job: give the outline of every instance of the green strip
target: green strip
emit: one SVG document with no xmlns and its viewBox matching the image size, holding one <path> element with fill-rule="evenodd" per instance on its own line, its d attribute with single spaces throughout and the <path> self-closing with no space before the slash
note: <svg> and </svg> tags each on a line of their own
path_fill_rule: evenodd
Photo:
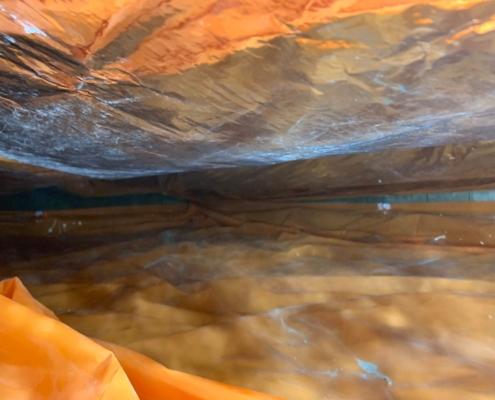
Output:
<svg viewBox="0 0 495 400">
<path fill-rule="evenodd" d="M 337 198 L 313 200 L 302 200 L 303 203 L 362 203 L 366 204 L 389 203 L 417 203 L 440 202 L 482 202 L 495 201 L 495 191 L 471 191 L 467 192 L 457 192 L 435 193 L 420 193 L 408 195 L 394 195 L 372 196 L 339 197 Z"/>
<path fill-rule="evenodd" d="M 101 197 L 86 197 L 77 195 L 55 188 L 44 188 L 12 195 L 0 196 L 0 211 L 33 211 L 73 209 L 128 206 L 175 204 L 183 204 L 188 202 L 182 199 L 157 193 L 143 194 L 135 194 Z M 331 203 L 376 204 L 446 202 L 474 202 L 495 201 L 495 191 L 472 191 L 468 192 L 424 193 L 405 195 L 365 196 L 344 197 L 313 200 L 302 200 L 297 202 L 302 203 L 322 204 Z"/>
<path fill-rule="evenodd" d="M 86 197 L 80 196 L 55 188 L 44 188 L 12 195 L 0 196 L 0 210 L 7 211 L 32 211 L 73 209 L 90 208 L 111 207 L 145 205 L 178 204 L 186 202 L 180 199 L 158 193 L 146 194 L 135 194 L 115 196 L 99 197 Z"/>
</svg>

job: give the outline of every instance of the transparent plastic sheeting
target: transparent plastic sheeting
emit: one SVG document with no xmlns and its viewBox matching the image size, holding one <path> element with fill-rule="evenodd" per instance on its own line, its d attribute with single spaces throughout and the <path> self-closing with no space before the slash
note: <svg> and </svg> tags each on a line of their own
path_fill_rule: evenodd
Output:
<svg viewBox="0 0 495 400">
<path fill-rule="evenodd" d="M 196 171 L 127 179 L 109 180 L 91 178 L 0 160 L 0 194 L 12 195 L 20 192 L 33 202 L 33 189 L 52 187 L 84 198 L 93 197 L 103 198 L 108 197 L 136 195 L 143 201 L 145 196 L 164 194 L 178 198 L 202 202 L 213 202 L 217 199 L 283 200 L 323 200 L 340 198 L 347 196 L 391 195 L 395 193 L 408 194 L 442 191 L 458 192 L 462 190 L 485 190 L 495 188 L 495 141 L 487 141 L 472 144 L 445 145 L 415 149 L 389 150 L 370 153 L 322 157 L 317 159 L 292 161 L 269 166 L 255 166 Z M 13 199 L 12 204 L 16 210 L 24 209 L 18 201 Z M 0 208 L 5 204 L 6 197 L 1 197 Z"/>
<path fill-rule="evenodd" d="M 2 236 L 0 277 L 19 275 L 35 298 L 55 312 L 61 322 L 90 337 L 130 348 L 163 363 L 168 368 L 263 392 L 289 400 L 353 399 L 372 400 L 450 400 L 454 399 L 491 400 L 495 395 L 495 281 L 495 232 L 493 228 L 494 203 L 451 203 L 347 205 L 255 204 L 231 202 L 212 209 L 183 204 L 163 206 L 0 214 Z M 0 363 L 1 377 L 12 366 Z M 0 349 L 6 354 L 5 341 L 0 339 Z M 1 328 L 11 320 L 0 319 Z"/>
<path fill-rule="evenodd" d="M 493 136 L 495 79 L 494 64 L 495 1 L 471 0 L 243 0 L 235 1 L 219 0 L 110 0 L 32 1 L 0 0 L 0 156 L 25 163 L 95 177 L 117 178 L 232 166 L 268 164 L 340 154 L 476 141 Z"/>
<path fill-rule="evenodd" d="M 152 400 L 160 398 L 167 398 L 181 400 L 207 400 L 211 399 L 248 400 L 275 400 L 275 398 L 246 390 L 228 386 L 167 369 L 149 359 L 129 350 L 110 344 L 91 340 L 61 323 L 51 311 L 36 301 L 17 278 L 0 281 L 0 302 L 2 353 L 0 394 L 2 398 L 15 400 L 34 399 L 111 400 Z"/>
<path fill-rule="evenodd" d="M 157 177 L 159 185 L 155 184 L 155 190 L 160 190 L 168 194 L 200 201 L 224 198 L 259 200 L 293 200 L 297 198 L 302 200 L 333 199 L 337 197 L 356 195 L 389 195 L 395 193 L 420 193 L 440 191 L 448 192 L 463 190 L 486 189 L 495 187 L 495 142 L 483 142 L 469 145 L 445 145 L 418 149 L 390 150 L 373 153 L 363 153 L 348 155 L 322 157 L 317 159 L 296 161 L 261 167 L 246 167 L 188 172 Z M 105 189 L 112 190 L 132 188 L 131 182 L 122 182 L 118 185 L 111 185 L 102 181 L 93 183 L 93 192 L 87 181 L 83 184 L 80 179 L 80 188 L 87 188 L 84 193 L 104 193 Z M 146 182 L 142 179 L 134 181 L 136 190 L 150 189 L 154 186 L 151 181 Z M 68 190 L 77 190 L 77 186 L 66 181 L 65 186 Z"/>
</svg>

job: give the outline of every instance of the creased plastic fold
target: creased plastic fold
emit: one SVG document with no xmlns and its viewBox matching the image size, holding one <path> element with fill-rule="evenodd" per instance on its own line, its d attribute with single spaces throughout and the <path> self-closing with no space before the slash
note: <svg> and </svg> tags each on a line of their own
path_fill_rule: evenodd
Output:
<svg viewBox="0 0 495 400">
<path fill-rule="evenodd" d="M 1 0 L 0 9 L 0 157 L 88 176 L 114 178 L 233 166 L 269 164 L 341 154 L 471 142 L 493 137 L 495 74 L 493 70 L 494 56 L 495 2 L 479 0 L 325 0 L 321 1 L 223 0 L 70 1 L 36 0 L 28 2 Z"/>
<path fill-rule="evenodd" d="M 494 202 L 456 203 L 337 205 L 289 203 L 238 203 L 232 201 L 209 208 L 164 206 L 59 211 L 43 213 L 0 213 L 0 225 L 4 239 L 0 244 L 0 277 L 19 275 L 36 298 L 56 313 L 63 323 L 90 337 L 124 346 L 154 359 L 175 370 L 266 393 L 289 400 L 320 400 L 326 397 L 347 400 L 432 400 L 492 400 L 494 396 L 495 259 Z M 111 348 L 139 396 L 157 386 L 149 382 L 163 373 L 186 389 L 195 389 L 192 380 L 155 364 L 151 369 L 137 354 L 129 358 L 140 368 L 130 370 L 119 352 Z M 18 356 L 6 340 L 0 340 L 0 369 L 3 351 L 10 357 Z M 0 328 L 20 321 L 14 318 L 0 318 Z M 15 337 L 21 347 L 24 329 L 17 329 Z M 137 382 L 133 374 L 141 371 L 148 379 Z M 30 318 L 24 327 L 31 327 L 37 320 Z M 25 301 L 18 296 L 15 304 Z"/>
<path fill-rule="evenodd" d="M 178 372 L 169 370 L 148 358 L 121 347 L 107 343 L 94 341 L 75 331 L 58 320 L 52 312 L 32 298 L 24 286 L 17 278 L 0 281 L 0 375 L 0 398 L 15 400 L 32 399 L 117 400 L 152 400 L 162 398 L 181 400 L 208 400 L 212 399 L 227 400 L 267 400 L 276 398 L 236 388 Z"/>
</svg>

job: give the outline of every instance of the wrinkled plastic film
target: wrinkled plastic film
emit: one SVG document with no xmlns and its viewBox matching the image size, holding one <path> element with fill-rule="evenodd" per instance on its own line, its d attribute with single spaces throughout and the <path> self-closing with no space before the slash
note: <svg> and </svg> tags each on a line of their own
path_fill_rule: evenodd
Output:
<svg viewBox="0 0 495 400">
<path fill-rule="evenodd" d="M 22 193 L 26 195 L 34 188 L 54 187 L 84 198 L 134 195 L 158 193 L 199 202 L 213 202 L 218 199 L 275 200 L 325 200 L 345 196 L 405 194 L 493 189 L 495 180 L 495 147 L 493 141 L 462 145 L 445 145 L 418 149 L 390 150 L 378 152 L 322 157 L 310 160 L 301 160 L 269 166 L 225 168 L 118 180 L 102 180 L 8 162 L 0 163 L 0 178 L 2 182 L 0 193 L 10 195 Z M 11 204 L 21 204 L 13 198 Z"/>
<path fill-rule="evenodd" d="M 264 204 L 230 203 L 208 209 L 184 205 L 22 214 L 2 216 L 1 224 L 6 236 L 23 243 L 2 265 L 1 275 L 15 274 L 23 280 L 35 297 L 58 315 L 62 322 L 91 337 L 125 346 L 157 360 L 170 368 L 290 399 L 320 399 L 327 395 L 342 398 L 380 399 L 390 397 L 398 399 L 457 398 L 491 399 L 494 393 L 492 364 L 493 284 L 494 239 L 491 226 L 494 203 L 478 203 L 339 205 Z"/>
<path fill-rule="evenodd" d="M 0 4 L 1 32 L 0 49 L 2 135 L 0 139 L 0 155 L 12 160 L 94 177 L 115 178 L 257 164 L 268 164 L 333 155 L 476 141 L 491 138 L 493 127 L 493 34 L 495 2 L 482 0 L 446 1 L 442 0 L 294 1 L 191 2 L 180 0 L 165 2 L 149 0 L 143 2 L 47 1 L 20 2 L 3 0 Z"/>
<path fill-rule="evenodd" d="M 189 172 L 158 177 L 161 189 L 165 193 L 200 201 L 222 198 L 257 200 L 322 200 L 345 196 L 368 195 L 384 195 L 396 193 L 418 193 L 442 191 L 480 190 L 494 188 L 493 155 L 495 147 L 492 141 L 472 144 L 436 146 L 418 149 L 394 150 L 338 156 L 321 157 L 313 160 L 302 160 L 261 167 L 245 167 Z"/>
<path fill-rule="evenodd" d="M 51 311 L 36 301 L 17 278 L 0 281 L 0 301 L 2 317 L 2 382 L 0 386 L 0 394 L 11 399 L 36 398 L 44 399 L 67 398 L 84 400 L 95 399 L 150 400 L 164 396 L 186 400 L 197 400 L 213 398 L 239 400 L 275 400 L 275 398 L 252 392 L 248 390 L 231 387 L 168 369 L 143 356 L 124 348 L 85 337 L 59 321 Z"/>
<path fill-rule="evenodd" d="M 0 397 L 13 400 L 66 398 L 86 400 L 123 399 L 260 399 L 270 395 L 289 400 L 355 399 L 372 400 L 492 400 L 495 394 L 494 320 L 494 201 L 462 203 L 454 199 L 477 197 L 493 201 L 493 193 L 444 194 L 447 203 L 434 203 L 427 192 L 493 188 L 494 47 L 495 1 L 469 0 L 281 0 L 205 0 L 25 1 L 0 0 L 0 194 L 0 214 L 0 279 L 15 278 L 0 282 Z M 397 204 L 392 193 L 413 194 L 427 203 Z M 366 195 L 334 203 L 336 196 Z M 372 204 L 351 204 L 343 201 L 364 201 Z"/>
</svg>

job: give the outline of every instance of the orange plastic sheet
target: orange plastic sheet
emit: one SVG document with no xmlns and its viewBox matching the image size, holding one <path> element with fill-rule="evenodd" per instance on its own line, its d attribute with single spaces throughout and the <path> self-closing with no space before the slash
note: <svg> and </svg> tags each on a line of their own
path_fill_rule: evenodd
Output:
<svg viewBox="0 0 495 400">
<path fill-rule="evenodd" d="M 114 345 L 94 341 L 80 334 L 58 320 L 52 312 L 32 298 L 28 291 L 18 279 L 0 281 L 0 398 L 16 400 L 32 399 L 117 400 L 150 400 L 163 398 L 182 400 L 221 399 L 244 400 L 253 399 L 275 399 L 274 397 L 258 394 L 248 390 L 231 387 L 168 369 L 153 361 L 132 351 Z"/>
<path fill-rule="evenodd" d="M 192 382 L 204 382 L 165 370 L 150 361 L 131 365 L 153 365 L 131 370 L 119 350 L 110 346 L 112 353 L 72 330 L 69 326 L 90 337 L 124 346 L 154 359 L 175 370 L 255 390 L 290 400 L 320 400 L 326 397 L 348 400 L 450 400 L 454 399 L 491 400 L 495 394 L 495 299 L 495 232 L 493 228 L 494 203 L 473 203 L 334 205 L 293 203 L 230 203 L 207 206 L 178 205 L 30 213 L 0 213 L 0 224 L 3 234 L 1 276 L 20 276 L 34 296 L 57 314 L 61 322 L 37 314 L 18 304 L 33 304 L 31 298 L 15 290 L 14 300 L 1 300 L 29 314 L 31 318 L 1 318 L 1 327 L 24 322 L 14 337 L 17 348 L 29 349 L 21 344 L 25 332 L 37 344 L 49 334 L 67 333 L 18 354 L 3 339 L 0 344 L 9 357 L 40 355 L 50 342 L 53 348 L 82 341 L 76 353 L 82 358 L 81 349 L 91 349 L 103 359 L 114 353 L 139 396 L 141 387 L 152 388 L 155 377 L 175 377 L 173 382 L 193 388 Z M 71 373 L 71 368 L 63 370 L 51 351 L 49 361 L 57 364 L 53 373 Z M 36 319 L 45 321 L 36 332 L 29 328 Z M 142 372 L 143 381 L 137 382 L 134 373 Z"/>
</svg>

